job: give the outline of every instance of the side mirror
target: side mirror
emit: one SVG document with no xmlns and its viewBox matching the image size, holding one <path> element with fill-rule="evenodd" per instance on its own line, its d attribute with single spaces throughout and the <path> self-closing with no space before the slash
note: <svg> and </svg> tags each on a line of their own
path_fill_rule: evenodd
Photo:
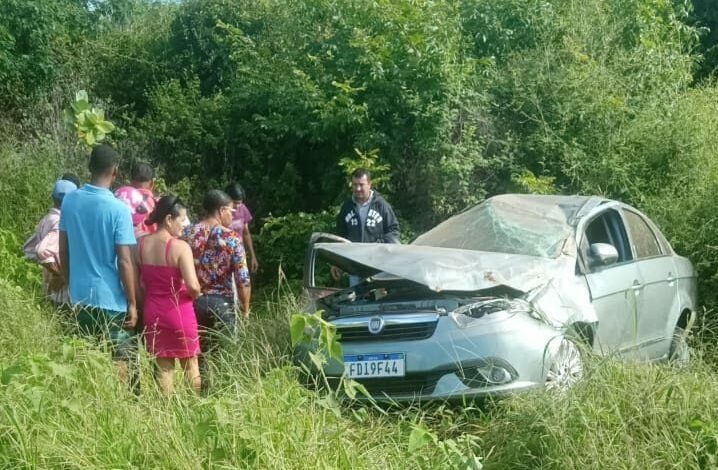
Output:
<svg viewBox="0 0 718 470">
<path fill-rule="evenodd" d="M 613 264 L 618 261 L 619 254 L 614 246 L 606 243 L 595 243 L 590 245 L 590 256 L 591 266 L 605 266 Z"/>
</svg>

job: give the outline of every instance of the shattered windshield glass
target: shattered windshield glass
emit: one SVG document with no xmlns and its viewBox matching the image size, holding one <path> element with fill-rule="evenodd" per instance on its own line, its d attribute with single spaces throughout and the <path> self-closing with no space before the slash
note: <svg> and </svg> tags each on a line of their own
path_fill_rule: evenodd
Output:
<svg viewBox="0 0 718 470">
<path fill-rule="evenodd" d="M 412 244 L 418 245 L 517 254 L 554 258 L 559 255 L 565 240 L 572 234 L 573 229 L 570 224 L 570 219 L 580 208 L 587 199 L 578 197 L 512 195 L 505 195 L 492 198 L 477 206 L 451 218 L 417 238 Z"/>
</svg>

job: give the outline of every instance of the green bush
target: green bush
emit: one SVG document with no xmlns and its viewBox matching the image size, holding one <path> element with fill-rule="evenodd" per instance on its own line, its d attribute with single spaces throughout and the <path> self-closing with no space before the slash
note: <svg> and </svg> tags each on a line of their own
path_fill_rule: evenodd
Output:
<svg viewBox="0 0 718 470">
<path fill-rule="evenodd" d="M 69 73 L 68 66 L 77 54 L 73 49 L 73 42 L 78 41 L 86 33 L 88 24 L 88 13 L 83 2 L 72 0 L 47 1 L 43 0 L 4 0 L 0 13 L 0 105 L 6 110 L 19 110 L 53 89 L 58 79 Z"/>
<path fill-rule="evenodd" d="M 12 144 L 6 143 L 0 146 L 0 201 L 0 227 L 10 232 L 19 240 L 25 240 L 34 229 L 42 217 L 46 215 L 53 204 L 51 193 L 53 184 L 64 172 L 72 171 L 85 178 L 87 161 L 82 151 L 67 148 L 62 143 L 44 139 L 39 141 Z"/>
<path fill-rule="evenodd" d="M 278 278 L 279 268 L 287 279 L 298 280 L 302 279 L 304 262 L 308 243 L 312 232 L 333 232 L 335 228 L 335 214 L 327 211 L 316 213 L 298 213 L 275 217 L 267 217 L 258 235 L 253 238 L 257 255 L 262 266 L 262 275 L 259 280 L 260 284 L 274 281 Z"/>
<path fill-rule="evenodd" d="M 506 105 L 497 108 L 495 121 L 505 134 L 506 144 L 517 157 L 518 166 L 531 170 L 535 175 L 553 177 L 557 188 L 570 192 L 598 193 L 635 201 L 637 195 L 654 189 L 654 178 L 669 174 L 663 157 L 669 148 L 640 145 L 650 121 L 654 127 L 674 121 L 668 109 L 689 87 L 695 58 L 688 53 L 695 40 L 695 30 L 684 25 L 685 11 L 670 2 L 651 2 L 643 0 L 615 1 L 592 0 L 578 3 L 549 3 L 530 0 L 516 0 L 495 6 L 487 2 L 473 2 L 479 5 L 467 22 L 477 36 L 486 34 L 494 40 L 484 43 L 477 41 L 476 52 L 496 54 L 497 65 L 489 85 L 495 100 Z"/>
<path fill-rule="evenodd" d="M 22 244 L 12 232 L 0 228 L 0 266 L 2 266 L 0 276 L 6 279 L 18 288 L 30 292 L 39 290 L 41 278 L 41 268 L 36 264 L 25 259 L 22 252 Z"/>
<path fill-rule="evenodd" d="M 170 73 L 172 63 L 167 53 L 167 42 L 171 23 L 175 16 L 176 8 L 175 2 L 150 2 L 143 0 L 106 0 L 99 2 L 93 2 L 93 14 L 97 33 L 87 39 L 86 48 L 92 52 L 91 66 L 86 73 L 88 80 L 87 87 L 93 97 L 98 96 L 105 98 L 111 103 L 118 106 L 120 113 L 114 119 L 123 119 L 123 128 L 134 122 L 135 115 L 147 113 L 148 106 L 148 93 L 151 88 L 166 80 Z"/>
<path fill-rule="evenodd" d="M 468 54 L 459 9 L 446 3 L 426 2 L 420 7 L 408 1 L 358 3 L 349 1 L 308 4 L 278 0 L 255 3 L 214 0 L 210 2 L 185 2 L 180 6 L 168 40 L 169 62 L 182 65 L 149 91 L 149 111 L 141 121 L 141 128 L 148 137 L 153 158 L 168 168 L 169 183 L 190 173 L 202 176 L 207 185 L 220 180 L 241 179 L 249 193 L 257 196 L 257 213 L 314 212 L 337 202 L 344 185 L 340 159 L 377 149 L 383 162 L 403 171 L 394 171 L 384 190 L 397 196 L 393 201 L 399 212 L 426 214 L 416 223 L 425 227 L 496 190 L 509 159 L 502 153 L 484 153 L 492 127 L 485 125 L 490 106 L 475 72 L 483 70 Z"/>
</svg>

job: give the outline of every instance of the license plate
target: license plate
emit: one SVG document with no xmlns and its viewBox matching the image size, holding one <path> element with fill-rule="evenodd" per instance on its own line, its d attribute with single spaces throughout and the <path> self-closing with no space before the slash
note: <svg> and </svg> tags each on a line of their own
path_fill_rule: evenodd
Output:
<svg viewBox="0 0 718 470">
<path fill-rule="evenodd" d="M 380 353 L 376 354 L 356 355 L 344 355 L 345 374 L 350 378 L 358 378 L 403 377 L 405 374 L 405 358 L 404 353 Z"/>
</svg>

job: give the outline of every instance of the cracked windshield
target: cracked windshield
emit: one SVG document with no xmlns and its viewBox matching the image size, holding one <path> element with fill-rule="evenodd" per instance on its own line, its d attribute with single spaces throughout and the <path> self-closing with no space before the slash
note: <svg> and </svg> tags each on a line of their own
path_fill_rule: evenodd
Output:
<svg viewBox="0 0 718 470">
<path fill-rule="evenodd" d="M 452 218 L 416 239 L 413 244 L 420 245 L 471 250 L 520 254 L 553 258 L 559 255 L 565 239 L 573 232 L 567 220 L 572 212 L 579 207 L 568 207 L 555 204 L 548 198 L 544 203 L 533 200 L 522 201 L 519 195 L 514 205 L 505 202 L 489 201 L 462 213 Z"/>
</svg>

